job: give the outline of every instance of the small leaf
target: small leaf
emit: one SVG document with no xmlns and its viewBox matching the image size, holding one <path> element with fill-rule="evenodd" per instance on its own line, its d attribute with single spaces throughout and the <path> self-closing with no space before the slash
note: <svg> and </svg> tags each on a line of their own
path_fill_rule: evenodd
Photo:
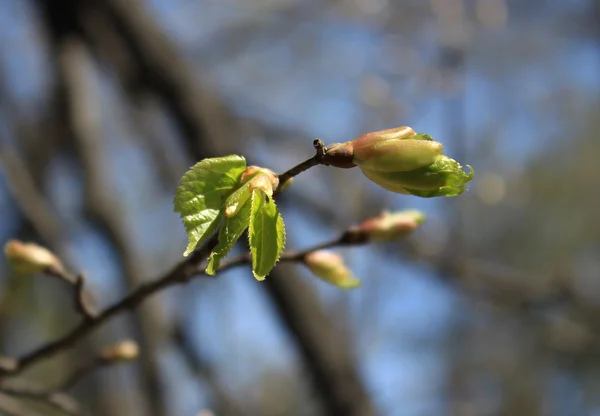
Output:
<svg viewBox="0 0 600 416">
<path fill-rule="evenodd" d="M 252 193 L 249 232 L 249 240 L 252 257 L 252 268 L 254 276 L 258 280 L 263 280 L 273 268 L 278 260 L 285 245 L 285 229 L 283 220 L 273 199 L 267 198 L 263 191 L 257 189 Z"/>
<path fill-rule="evenodd" d="M 245 158 L 235 155 L 223 157 L 206 159 L 199 162 L 184 174 L 175 193 L 174 204 L 174 210 L 179 213 L 188 235 L 189 243 L 183 255 L 188 255 L 199 245 L 212 235 L 218 226 L 222 217 L 221 210 L 225 201 L 237 185 L 239 177 L 246 167 Z"/>
<path fill-rule="evenodd" d="M 247 182 L 231 194 L 227 199 L 225 203 L 225 216 L 226 218 L 235 216 L 241 209 L 250 198 L 251 195 L 250 184 L 251 183 Z"/>
<path fill-rule="evenodd" d="M 206 273 L 210 275 L 214 275 L 219 267 L 221 261 L 233 247 L 242 234 L 249 226 L 251 203 L 246 200 L 241 208 L 234 217 L 226 217 L 219 231 L 219 242 L 209 257 L 206 269 Z"/>
</svg>

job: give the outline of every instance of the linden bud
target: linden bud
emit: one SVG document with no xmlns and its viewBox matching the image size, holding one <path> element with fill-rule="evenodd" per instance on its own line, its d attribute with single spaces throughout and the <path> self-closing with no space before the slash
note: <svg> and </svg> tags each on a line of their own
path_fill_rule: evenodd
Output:
<svg viewBox="0 0 600 416">
<path fill-rule="evenodd" d="M 326 250 L 318 250 L 307 254 L 304 258 L 304 262 L 314 275 L 329 283 L 344 289 L 352 289 L 360 286 L 360 282 L 346 266 L 342 256 L 336 253 Z"/>
<path fill-rule="evenodd" d="M 386 242 L 396 240 L 404 237 L 409 234 L 421 225 L 425 220 L 426 216 L 418 210 L 407 210 L 391 213 L 387 212 L 383 212 L 377 217 L 366 220 L 357 226 L 350 229 L 350 232 L 365 236 L 368 241 Z"/>
<path fill-rule="evenodd" d="M 413 195 L 422 197 L 455 196 L 461 194 L 464 190 L 466 185 L 474 176 L 473 170 L 469 173 L 464 172 L 460 164 L 442 153 L 442 144 L 435 141 L 428 135 L 415 133 L 412 128 L 404 126 L 392 129 L 369 133 L 359 137 L 351 142 L 353 147 L 353 162 L 360 167 L 364 174 L 371 180 L 386 189 L 396 193 Z"/>
<path fill-rule="evenodd" d="M 138 345 L 135 341 L 129 340 L 125 340 L 113 345 L 108 347 L 103 350 L 100 355 L 103 360 L 110 361 L 130 361 L 136 359 L 139 355 L 139 349 Z"/>
<path fill-rule="evenodd" d="M 271 197 L 274 191 L 278 187 L 279 183 L 278 175 L 269 169 L 256 166 L 250 166 L 244 170 L 240 178 L 240 184 L 242 185 L 250 181 L 250 189 L 251 193 L 255 189 L 262 189 L 267 195 Z"/>
<path fill-rule="evenodd" d="M 442 144 L 434 141 L 423 135 L 417 135 L 412 128 L 404 126 L 399 128 L 369 133 L 358 138 L 353 141 L 354 163 L 364 169 L 388 172 L 410 171 L 433 163 L 442 150 Z"/>
<path fill-rule="evenodd" d="M 277 188 L 278 180 L 276 177 L 274 182 L 272 178 L 265 174 L 259 174 L 253 178 L 249 182 L 249 187 L 250 193 L 256 189 L 261 189 L 264 193 L 270 197 L 272 197 L 275 189 Z"/>
<path fill-rule="evenodd" d="M 24 274 L 33 274 L 43 272 L 51 268 L 58 270 L 63 270 L 62 263 L 52 252 L 45 248 L 34 243 L 26 243 L 16 240 L 11 240 L 4 245 L 4 253 L 10 265 L 16 272 Z"/>
<path fill-rule="evenodd" d="M 343 143 L 334 143 L 328 146 L 327 146 L 325 154 L 322 156 L 321 160 L 323 164 L 339 168 L 343 168 L 345 169 L 355 167 L 356 165 L 353 160 L 353 143 L 350 141 Z"/>
</svg>

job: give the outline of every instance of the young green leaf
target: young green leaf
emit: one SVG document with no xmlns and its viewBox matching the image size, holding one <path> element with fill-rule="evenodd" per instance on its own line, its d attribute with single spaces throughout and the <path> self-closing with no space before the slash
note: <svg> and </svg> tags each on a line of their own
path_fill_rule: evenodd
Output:
<svg viewBox="0 0 600 416">
<path fill-rule="evenodd" d="M 231 194 L 227 199 L 225 203 L 225 217 L 228 218 L 237 215 L 240 210 L 246 203 L 250 199 L 251 193 L 250 186 L 250 182 L 247 182 Z"/>
<path fill-rule="evenodd" d="M 221 210 L 225 201 L 229 196 L 237 184 L 240 176 L 247 165 L 243 157 L 234 155 L 201 160 L 184 174 L 175 193 L 174 204 L 174 210 L 179 213 L 188 235 L 189 243 L 183 255 L 188 255 L 199 245 L 212 235 L 218 226 L 222 217 Z"/>
<path fill-rule="evenodd" d="M 236 242 L 249 225 L 251 205 L 247 199 L 236 215 L 232 217 L 226 217 L 219 231 L 219 242 L 209 257 L 206 269 L 206 273 L 210 275 L 214 275 L 219 267 L 221 261 L 233 247 Z"/>
<path fill-rule="evenodd" d="M 257 189 L 252 193 L 249 232 L 249 241 L 252 258 L 252 268 L 254 276 L 258 280 L 263 280 L 276 264 L 285 245 L 285 230 L 283 220 L 273 199 L 267 198 L 262 190 Z"/>
</svg>

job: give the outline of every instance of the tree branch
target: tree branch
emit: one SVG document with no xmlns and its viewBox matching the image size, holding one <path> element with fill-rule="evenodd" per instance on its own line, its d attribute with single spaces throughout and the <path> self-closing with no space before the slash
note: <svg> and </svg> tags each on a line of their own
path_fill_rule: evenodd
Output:
<svg viewBox="0 0 600 416">
<path fill-rule="evenodd" d="M 58 391 L 49 391 L 30 386 L 19 386 L 0 384 L 0 393 L 13 397 L 33 400 L 58 410 L 65 414 L 72 416 L 77 416 L 81 414 L 79 406 L 70 396 Z"/>
<path fill-rule="evenodd" d="M 7 416 L 43 416 L 24 404 L 13 399 L 8 397 L 8 395 L 0 395 L 0 414 Z"/>
<path fill-rule="evenodd" d="M 63 337 L 40 347 L 11 362 L 11 366 L 0 367 L 0 377 L 18 374 L 25 369 L 47 357 L 73 346 L 82 338 L 117 314 L 128 310 L 132 310 L 141 304 L 145 299 L 158 292 L 169 287 L 188 282 L 192 277 L 208 277 L 202 270 L 204 261 L 218 242 L 216 233 L 204 246 L 174 268 L 164 276 L 148 283 L 140 285 L 136 290 L 95 316 L 85 319 L 77 326 Z M 361 244 L 365 241 L 353 241 L 347 237 L 348 233 L 344 233 L 337 239 L 300 251 L 293 251 L 285 252 L 281 257 L 280 262 L 300 262 L 307 253 L 320 249 L 341 245 Z M 251 258 L 246 254 L 222 263 L 218 271 L 222 272 L 235 267 L 251 263 Z"/>
<path fill-rule="evenodd" d="M 95 314 L 93 303 L 93 299 L 91 295 L 87 290 L 85 286 L 85 278 L 83 274 L 73 275 L 62 269 L 52 267 L 46 268 L 46 274 L 65 282 L 72 287 L 74 307 L 79 314 L 81 314 L 84 319 L 92 319 Z"/>
<path fill-rule="evenodd" d="M 279 183 L 275 193 L 279 193 L 286 182 L 294 177 L 307 170 L 322 163 L 323 156 L 325 156 L 326 148 L 322 140 L 318 139 L 314 139 L 313 146 L 315 147 L 316 153 L 313 157 L 295 166 L 287 171 L 283 173 L 278 175 Z"/>
<path fill-rule="evenodd" d="M 210 388 L 213 398 L 213 404 L 211 407 L 216 413 L 231 416 L 240 416 L 244 415 L 244 411 L 235 399 L 223 388 L 219 382 L 218 377 L 212 365 L 203 358 L 194 344 L 193 340 L 184 329 L 181 321 L 174 326 L 172 337 L 180 353 L 185 360 L 195 376 L 200 377 L 205 381 Z"/>
<path fill-rule="evenodd" d="M 83 378 L 97 369 L 124 361 L 136 358 L 138 349 L 136 344 L 131 345 L 131 341 L 126 341 L 127 347 L 122 343 L 107 349 L 102 352 L 90 362 L 76 370 L 62 382 L 56 386 L 51 388 L 45 388 L 33 385 L 29 382 L 25 385 L 21 385 L 13 383 L 4 382 L 0 382 L 0 393 L 10 396 L 34 400 L 59 410 L 64 413 L 70 415 L 77 415 L 81 414 L 78 404 L 64 392 L 70 389 L 74 386 Z M 127 350 L 123 351 L 124 346 Z M 121 350 L 114 350 L 120 348 Z"/>
</svg>

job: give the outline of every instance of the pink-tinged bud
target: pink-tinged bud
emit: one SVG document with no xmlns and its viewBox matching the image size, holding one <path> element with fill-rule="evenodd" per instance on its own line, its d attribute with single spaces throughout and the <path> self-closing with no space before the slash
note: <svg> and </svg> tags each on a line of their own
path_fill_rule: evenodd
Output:
<svg viewBox="0 0 600 416">
<path fill-rule="evenodd" d="M 103 360 L 112 362 L 117 361 L 130 361 L 136 359 L 139 355 L 139 349 L 138 345 L 135 341 L 129 340 L 125 340 L 113 345 L 108 347 L 103 350 L 100 355 Z"/>
<path fill-rule="evenodd" d="M 352 289 L 360 286 L 360 282 L 346 266 L 342 256 L 336 253 L 326 250 L 318 250 L 307 254 L 304 258 L 304 262 L 314 275 L 329 283 L 344 289 Z"/>
<path fill-rule="evenodd" d="M 392 129 L 369 133 L 359 137 L 351 142 L 353 149 L 353 161 L 369 179 L 386 189 L 396 193 L 413 195 L 422 197 L 455 196 L 461 194 L 474 175 L 472 168 L 470 173 L 464 172 L 460 164 L 442 153 L 442 145 L 426 134 L 417 134 L 412 128 L 405 126 Z"/>
<path fill-rule="evenodd" d="M 357 226 L 350 229 L 350 232 L 362 235 L 369 241 L 385 242 L 392 241 L 402 238 L 409 234 L 420 226 L 425 220 L 426 216 L 422 213 L 416 210 L 407 210 L 392 213 L 386 212 L 382 212 L 379 216 L 366 220 Z"/>
<path fill-rule="evenodd" d="M 410 171 L 431 164 L 442 151 L 442 144 L 431 140 L 415 140 L 416 133 L 412 128 L 405 126 L 398 128 L 369 133 L 359 137 L 353 141 L 354 163 L 363 169 L 387 172 Z"/>
<path fill-rule="evenodd" d="M 11 240 L 4 245 L 4 253 L 12 269 L 18 273 L 25 274 L 33 274 L 46 271 L 51 268 L 57 271 L 62 271 L 63 267 L 61 262 L 52 252 L 45 248 L 33 243 L 26 243 L 16 240 Z"/>
<path fill-rule="evenodd" d="M 243 185 L 250 181 L 250 189 L 251 193 L 255 189 L 261 189 L 266 194 L 271 197 L 274 191 L 278 187 L 279 183 L 278 175 L 269 169 L 256 166 L 249 166 L 242 174 L 240 178 L 240 184 Z"/>
</svg>

